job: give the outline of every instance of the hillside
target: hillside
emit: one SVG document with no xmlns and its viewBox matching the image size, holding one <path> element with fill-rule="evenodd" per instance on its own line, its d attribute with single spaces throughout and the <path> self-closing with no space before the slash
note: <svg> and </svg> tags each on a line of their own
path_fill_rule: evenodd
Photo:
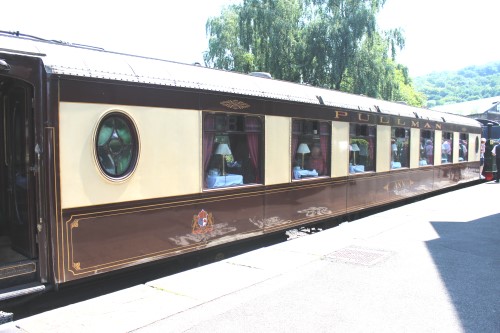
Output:
<svg viewBox="0 0 500 333">
<path fill-rule="evenodd" d="M 453 103 L 457 103 L 485 98 L 492 97 L 500 95 L 500 61 L 480 66 L 472 66 L 456 71 L 452 71 L 434 72 L 430 74 L 414 78 L 413 80 L 416 90 L 423 93 L 427 96 L 427 106 L 430 107 Z"/>
</svg>

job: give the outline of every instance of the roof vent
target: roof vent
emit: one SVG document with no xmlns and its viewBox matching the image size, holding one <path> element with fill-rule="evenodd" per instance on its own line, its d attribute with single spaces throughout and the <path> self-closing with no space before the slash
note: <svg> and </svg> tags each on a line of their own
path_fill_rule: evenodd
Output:
<svg viewBox="0 0 500 333">
<path fill-rule="evenodd" d="M 322 96 L 318 95 L 316 96 L 320 104 L 323 105 L 325 104 L 322 98 Z"/>
<path fill-rule="evenodd" d="M 264 72 L 250 72 L 249 75 L 257 77 L 272 79 L 272 77 L 270 73 Z"/>
</svg>

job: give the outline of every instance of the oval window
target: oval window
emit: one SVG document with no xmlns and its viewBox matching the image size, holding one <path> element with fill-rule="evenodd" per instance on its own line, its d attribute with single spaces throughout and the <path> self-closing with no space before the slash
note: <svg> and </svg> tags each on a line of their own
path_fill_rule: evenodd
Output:
<svg viewBox="0 0 500 333">
<path fill-rule="evenodd" d="M 138 137 L 135 125 L 130 117 L 120 112 L 110 112 L 101 119 L 97 128 L 95 139 L 95 146 L 96 158 L 99 166 L 104 175 L 113 180 L 118 180 L 126 178 L 134 171 L 137 163 L 139 147 Z"/>
</svg>

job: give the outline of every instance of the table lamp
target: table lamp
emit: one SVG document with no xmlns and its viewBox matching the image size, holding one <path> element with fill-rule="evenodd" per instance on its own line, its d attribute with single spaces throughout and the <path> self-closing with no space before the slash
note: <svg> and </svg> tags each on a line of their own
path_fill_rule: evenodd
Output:
<svg viewBox="0 0 500 333">
<path fill-rule="evenodd" d="M 311 152 L 307 144 L 305 143 L 301 143 L 298 148 L 297 151 L 297 153 L 302 154 L 302 161 L 301 168 L 304 169 L 304 155 Z"/>
<path fill-rule="evenodd" d="M 222 156 L 222 175 L 225 176 L 225 156 L 227 155 L 231 155 L 232 153 L 228 145 L 223 143 L 219 144 L 215 152 L 215 154 L 218 154 Z"/>
<path fill-rule="evenodd" d="M 356 165 L 355 156 L 356 156 L 356 152 L 359 152 L 360 150 L 359 146 L 356 144 L 352 144 L 351 146 L 351 150 L 353 153 L 353 165 Z"/>
</svg>

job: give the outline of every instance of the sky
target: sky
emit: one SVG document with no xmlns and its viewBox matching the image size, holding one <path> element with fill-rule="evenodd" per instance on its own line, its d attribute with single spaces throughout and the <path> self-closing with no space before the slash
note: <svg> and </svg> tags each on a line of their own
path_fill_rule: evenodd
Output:
<svg viewBox="0 0 500 333">
<path fill-rule="evenodd" d="M 26 0 L 21 2 L 9 1 L 2 4 L 2 15 L 0 19 L 0 30 L 14 31 L 46 38 L 101 47 L 108 50 L 148 56 L 188 63 L 203 62 L 203 54 L 208 45 L 205 29 L 207 18 L 218 15 L 222 7 L 243 0 L 165 0 L 161 1 L 147 0 L 134 1 L 100 0 L 75 1 L 61 0 Z M 459 69 L 471 65 L 480 65 L 493 61 L 500 61 L 499 19 L 500 0 L 478 0 L 472 1 L 450 0 L 386 0 L 386 4 L 379 17 L 379 26 L 384 29 L 400 27 L 405 31 L 406 47 L 398 56 L 398 62 L 408 66 L 412 77 L 436 71 Z"/>
</svg>

